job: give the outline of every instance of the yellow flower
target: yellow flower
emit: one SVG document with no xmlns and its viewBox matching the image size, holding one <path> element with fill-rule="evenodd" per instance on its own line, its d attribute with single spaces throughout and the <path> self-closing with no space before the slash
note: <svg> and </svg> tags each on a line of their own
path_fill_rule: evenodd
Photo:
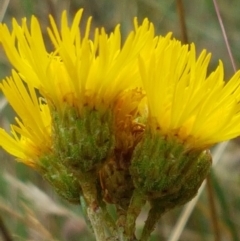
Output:
<svg viewBox="0 0 240 241">
<path fill-rule="evenodd" d="M 189 45 L 182 45 L 179 41 L 170 39 L 170 35 L 165 38 L 159 38 L 156 48 L 152 48 L 148 62 L 145 58 L 140 58 L 140 71 L 143 84 L 147 97 L 149 114 L 148 119 L 147 126 L 164 137 L 174 138 L 184 145 L 187 150 L 203 150 L 219 142 L 233 138 L 240 134 L 240 72 L 238 72 L 226 83 L 224 80 L 223 66 L 221 62 L 215 71 L 214 71 L 207 76 L 207 69 L 210 59 L 210 55 L 204 50 L 197 58 L 194 44 Z"/>
<path fill-rule="evenodd" d="M 11 136 L 4 130 L 0 128 L 0 145 L 8 152 L 15 157 L 21 162 L 33 168 L 42 174 L 52 185 L 59 194 L 70 202 L 78 202 L 81 191 L 80 186 L 76 178 L 61 162 L 56 150 L 52 130 L 52 119 L 49 107 L 46 102 L 42 97 L 39 97 L 36 91 L 30 83 L 27 83 L 25 87 L 17 72 L 13 71 L 12 77 L 8 78 L 1 83 L 0 84 L 0 88 L 3 92 L 9 103 L 13 108 L 19 117 L 16 117 L 16 125 L 11 125 Z"/>
<path fill-rule="evenodd" d="M 223 66 L 221 62 L 215 71 L 207 75 L 207 68 L 211 57 L 204 49 L 197 58 L 194 44 L 188 45 L 183 45 L 169 34 L 165 37 L 159 37 L 156 44 L 149 49 L 147 57 L 140 54 L 139 63 L 139 69 L 144 89 L 146 93 L 147 109 L 147 119 L 144 133 L 142 138 L 134 149 L 129 169 L 135 187 L 134 198 L 148 200 L 153 208 L 146 222 L 146 227 L 151 228 L 154 224 L 152 217 L 159 218 L 161 213 L 191 200 L 196 194 L 200 186 L 211 168 L 211 155 L 207 149 L 216 143 L 236 137 L 240 134 L 240 70 L 226 83 L 223 78 Z M 144 229 L 143 233 L 149 231 Z"/>
<path fill-rule="evenodd" d="M 138 57 L 140 52 L 145 50 L 155 42 L 154 37 L 154 29 L 147 19 L 139 27 L 135 18 L 135 30 L 130 33 L 125 42 L 121 43 L 120 25 L 109 35 L 102 29 L 96 29 L 92 39 L 89 37 L 91 18 L 88 19 L 86 29 L 84 34 L 80 31 L 79 26 L 83 10 L 79 10 L 75 15 L 72 25 L 68 25 L 66 10 L 62 14 L 60 30 L 58 29 L 54 20 L 50 17 L 51 27 L 47 29 L 54 48 L 52 52 L 47 52 L 39 24 L 36 18 L 32 17 L 29 28 L 25 18 L 20 26 L 13 18 L 13 29 L 11 33 L 5 24 L 0 24 L 0 41 L 12 65 L 18 72 L 20 77 L 28 84 L 39 90 L 49 107 L 52 120 L 51 127 L 54 148 L 64 151 L 64 155 L 74 155 L 74 157 L 62 157 L 63 162 L 74 159 L 71 165 L 77 166 L 80 159 L 84 161 L 91 156 L 91 161 L 86 161 L 81 167 L 89 171 L 99 160 L 103 161 L 113 148 L 114 137 L 112 132 L 114 123 L 113 113 L 115 104 L 123 92 L 141 85 L 138 67 Z M 98 128 L 103 129 L 100 133 Z"/>
<path fill-rule="evenodd" d="M 20 25 L 13 19 L 11 32 L 5 24 L 0 24 L 0 41 L 15 71 L 12 78 L 7 78 L 1 85 L 1 89 L 18 115 L 17 124 L 13 126 L 11 135 L 0 128 L 0 146 L 24 163 L 31 166 L 40 171 L 62 196 L 71 201 L 79 200 L 79 177 L 88 171 L 93 173 L 93 183 L 97 176 L 96 173 L 113 151 L 115 140 L 115 107 L 125 93 L 138 92 L 141 84 L 138 68 L 138 57 L 140 53 L 144 54 L 155 42 L 153 25 L 146 19 L 139 27 L 136 18 L 134 23 L 135 29 L 129 34 L 124 43 L 121 42 L 120 25 L 109 35 L 102 29 L 96 29 L 94 35 L 90 38 L 90 28 L 91 18 L 88 19 L 85 34 L 80 30 L 79 26 L 83 11 L 79 10 L 74 18 L 73 23 L 69 26 L 67 19 L 66 11 L 62 14 L 60 30 L 58 29 L 54 20 L 50 17 L 51 27 L 47 29 L 54 47 L 51 52 L 47 52 L 38 20 L 32 16 L 29 28 L 25 18 Z M 132 105 L 120 111 L 124 115 L 128 115 L 131 110 L 137 108 L 138 102 L 134 101 Z M 132 142 L 130 137 L 129 145 L 132 149 Z M 26 83 L 27 89 L 25 89 L 22 80 Z M 41 96 L 39 100 L 35 91 Z M 80 180 L 81 186 L 85 185 Z"/>
<path fill-rule="evenodd" d="M 141 26 L 137 26 L 137 21 L 135 18 L 135 30 L 130 33 L 123 45 L 121 42 L 120 26 L 117 26 L 114 31 L 109 35 L 105 32 L 104 28 L 95 30 L 93 40 L 89 37 L 91 18 L 88 19 L 85 34 L 80 31 L 79 26 L 83 10 L 79 10 L 75 16 L 71 26 L 68 25 L 66 11 L 63 12 L 59 31 L 52 17 L 50 17 L 51 27 L 48 29 L 49 35 L 55 47 L 53 53 L 48 53 L 45 46 L 38 21 L 33 16 L 28 29 L 27 22 L 24 18 L 21 26 L 13 19 L 13 31 L 11 33 L 6 25 L 0 25 L 0 40 L 11 63 L 25 81 L 30 83 L 39 90 L 44 97 L 47 98 L 48 102 L 61 111 L 64 107 L 66 102 L 71 106 L 75 106 L 81 112 L 82 107 L 87 105 L 91 108 L 102 109 L 106 109 L 113 104 L 119 94 L 126 89 L 140 85 L 137 63 L 137 58 L 141 50 L 152 44 L 154 33 L 153 25 L 146 19 Z"/>
</svg>

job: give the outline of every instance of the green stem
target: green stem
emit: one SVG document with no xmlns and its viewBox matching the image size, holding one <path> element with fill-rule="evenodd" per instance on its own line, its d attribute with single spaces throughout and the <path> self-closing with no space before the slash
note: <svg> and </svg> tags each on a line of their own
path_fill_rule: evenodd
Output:
<svg viewBox="0 0 240 241">
<path fill-rule="evenodd" d="M 142 208 L 146 201 L 144 196 L 143 195 L 143 194 L 138 191 L 135 190 L 132 197 L 131 202 L 128 208 L 127 213 L 125 229 L 126 240 L 136 240 L 135 238 L 136 220 L 140 213 Z"/>
<path fill-rule="evenodd" d="M 82 206 L 83 211 L 87 215 L 86 222 L 93 231 L 95 235 L 96 241 L 105 241 L 118 240 L 118 234 L 116 226 L 113 221 L 104 204 L 98 201 L 98 193 L 97 189 L 96 180 L 89 174 L 83 174 L 79 176 L 79 180 L 82 190 L 84 196 L 80 198 L 80 202 Z"/>
<path fill-rule="evenodd" d="M 96 241 L 105 241 L 107 240 L 107 236 L 105 232 L 105 229 L 103 221 L 103 214 L 101 208 L 99 207 L 95 208 L 89 207 L 87 209 L 88 216 L 95 235 Z"/>
<path fill-rule="evenodd" d="M 98 202 L 98 197 L 97 193 L 96 182 L 94 178 L 93 178 L 91 174 L 81 174 L 83 175 L 79 175 L 79 180 L 82 190 L 84 198 L 84 202 L 81 199 L 81 203 L 85 204 L 85 207 L 82 208 L 87 211 L 87 215 L 91 224 L 90 223 L 90 228 L 92 228 L 94 232 L 96 239 L 96 241 L 105 241 L 107 237 L 106 237 L 104 225 L 104 216 L 101 208 Z"/>
<path fill-rule="evenodd" d="M 112 217 L 109 213 L 106 207 L 106 205 L 101 205 L 103 213 L 103 218 L 105 222 L 106 228 L 106 232 L 107 230 L 108 236 L 110 236 L 117 237 L 118 235 L 118 231 L 119 229 L 116 224 Z"/>
<path fill-rule="evenodd" d="M 162 215 L 166 210 L 165 208 L 160 209 L 158 206 L 158 208 L 152 207 L 149 212 L 148 217 L 145 223 L 140 240 L 141 241 L 148 241 L 150 237 L 150 236 L 154 229 L 156 224 Z"/>
<path fill-rule="evenodd" d="M 91 223 L 89 219 L 87 209 L 88 207 L 86 202 L 84 198 L 84 196 L 80 195 L 80 202 L 82 213 L 82 214 L 87 225 L 89 229 L 93 232 L 92 224 Z"/>
</svg>

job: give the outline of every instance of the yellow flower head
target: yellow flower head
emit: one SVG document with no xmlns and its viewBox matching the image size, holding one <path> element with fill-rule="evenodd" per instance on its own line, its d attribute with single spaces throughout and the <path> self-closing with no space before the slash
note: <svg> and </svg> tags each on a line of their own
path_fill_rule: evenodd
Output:
<svg viewBox="0 0 240 241">
<path fill-rule="evenodd" d="M 134 195 L 148 200 L 152 207 L 152 215 L 184 204 L 194 197 L 203 181 L 206 177 L 211 167 L 211 156 L 207 149 L 215 143 L 238 136 L 240 132 L 240 72 L 236 73 L 226 84 L 223 78 L 223 67 L 221 62 L 215 71 L 207 75 L 207 68 L 211 57 L 204 49 L 197 58 L 194 44 L 189 45 L 182 45 L 179 41 L 172 39 L 170 34 L 165 37 L 159 37 L 156 44 L 149 49 L 148 54 L 140 54 L 139 63 L 139 69 L 144 89 L 146 93 L 147 109 L 147 118 L 145 130 L 134 150 L 129 168 L 135 190 Z M 145 224 L 152 225 L 151 214 Z"/>
<path fill-rule="evenodd" d="M 79 199 L 79 194 L 81 191 L 79 183 L 72 173 L 68 171 L 62 163 L 58 159 L 54 145 L 54 140 L 52 130 L 52 119 L 49 107 L 44 99 L 38 96 L 36 89 L 29 83 L 24 85 L 18 74 L 14 70 L 11 78 L 7 78 L 0 84 L 0 88 L 3 92 L 9 103 L 14 109 L 19 117 L 16 118 L 16 125 L 11 125 L 11 136 L 4 130 L 0 128 L 0 145 L 8 152 L 15 157 L 21 162 L 33 168 L 42 174 L 52 185 L 55 189 L 62 197 L 71 202 L 77 202 Z"/>
<path fill-rule="evenodd" d="M 215 71 L 214 71 L 207 76 L 207 69 L 210 59 L 210 55 L 204 49 L 197 58 L 194 44 L 189 45 L 182 45 L 178 40 L 171 39 L 169 34 L 166 38 L 160 37 L 156 47 L 153 47 L 149 54 L 149 61 L 144 57 L 140 58 L 140 65 L 139 69 L 147 97 L 148 104 L 148 119 L 147 126 L 154 131 L 159 133 L 163 136 L 170 138 L 174 138 L 185 145 L 187 150 L 196 149 L 202 150 L 216 143 L 233 138 L 239 135 L 240 131 L 240 72 L 238 72 L 226 83 L 223 76 L 223 66 L 221 62 Z"/>
<path fill-rule="evenodd" d="M 48 32 L 54 47 L 52 52 L 47 52 L 38 20 L 33 16 L 28 27 L 27 20 L 23 18 L 21 26 L 13 19 L 11 32 L 5 24 L 0 24 L 0 41 L 11 63 L 18 74 L 14 72 L 13 79 L 6 79 L 1 86 L 2 90 L 20 119 L 12 131 L 13 136 L 9 136 L 5 131 L 1 130 L 2 139 L 0 141 L 0 145 L 23 162 L 33 166 L 44 156 L 46 161 L 46 155 L 54 156 L 65 166 L 71 165 L 75 167 L 80 165 L 82 169 L 87 170 L 93 169 L 107 157 L 113 149 L 114 137 L 114 108 L 119 108 L 119 98 L 137 89 L 142 88 L 138 68 L 138 55 L 146 53 L 148 48 L 156 43 L 153 25 L 146 19 L 139 27 L 136 18 L 134 23 L 135 29 L 129 34 L 123 44 L 121 40 L 120 25 L 116 26 L 115 30 L 108 35 L 103 28 L 94 30 L 96 31 L 90 39 L 90 30 L 91 18 L 88 19 L 85 33 L 80 30 L 79 26 L 83 10 L 79 10 L 76 14 L 71 25 L 68 24 L 66 10 L 62 15 L 60 29 L 51 16 Z M 30 121 L 38 117 L 31 108 L 39 110 L 39 114 L 45 114 L 48 109 L 48 118 L 41 121 L 47 121 L 48 132 L 45 126 L 39 127 L 40 123 Z M 38 94 L 42 96 L 41 103 L 34 102 L 31 106 L 26 102 L 37 99 L 34 89 L 38 90 Z M 122 106 L 123 120 L 127 114 L 131 114 L 131 110 Z M 29 93 L 24 88 L 20 78 L 33 90 Z M 16 99 L 24 97 L 23 109 Z M 35 135 L 37 131 L 41 131 L 44 136 L 38 135 L 39 142 L 36 141 Z M 137 108 L 138 102 L 134 101 L 132 108 Z M 16 96 L 15 101 L 11 101 L 12 96 Z M 21 153 L 16 151 L 21 148 Z"/>
<path fill-rule="evenodd" d="M 11 33 L 6 25 L 0 25 L 1 42 L 11 63 L 25 81 L 30 83 L 35 87 L 40 90 L 41 94 L 56 108 L 60 110 L 64 108 L 63 102 L 75 107 L 81 112 L 82 107 L 86 105 L 96 109 L 105 109 L 112 105 L 118 96 L 123 90 L 139 85 L 139 77 L 137 63 L 137 58 L 141 50 L 152 43 L 154 35 L 153 25 L 146 19 L 140 27 L 135 19 L 135 30 L 130 33 L 123 45 L 121 42 L 121 35 L 119 25 L 109 36 L 104 29 L 96 29 L 92 39 L 89 37 L 91 18 L 88 19 L 86 29 L 84 34 L 79 30 L 79 25 L 83 11 L 79 10 L 75 16 L 71 26 L 68 25 L 66 11 L 63 12 L 61 20 L 61 26 L 59 30 L 53 18 L 50 17 L 51 26 L 48 30 L 50 38 L 54 45 L 54 51 L 49 54 L 46 50 L 39 24 L 36 18 L 32 17 L 30 27 L 27 26 L 27 22 L 24 18 L 21 26 L 13 19 L 13 31 Z"/>
</svg>

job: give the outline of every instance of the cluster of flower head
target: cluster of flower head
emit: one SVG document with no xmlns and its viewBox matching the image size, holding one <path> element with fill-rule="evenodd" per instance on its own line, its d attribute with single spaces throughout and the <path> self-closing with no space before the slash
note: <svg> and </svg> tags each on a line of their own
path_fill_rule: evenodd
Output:
<svg viewBox="0 0 240 241">
<path fill-rule="evenodd" d="M 91 18 L 88 19 L 85 32 L 81 31 L 79 24 L 82 14 L 82 9 L 75 15 L 72 25 L 68 24 L 66 12 L 63 11 L 60 30 L 51 16 L 48 32 L 54 47 L 52 52 L 47 52 L 37 18 L 32 17 L 29 28 L 24 18 L 20 26 L 14 19 L 12 32 L 5 24 L 0 24 L 0 41 L 13 68 L 12 75 L 1 82 L 0 88 L 17 115 L 15 125 L 11 125 L 11 134 L 0 128 L 0 145 L 20 161 L 38 170 L 55 188 L 62 196 L 71 201 L 76 201 L 81 191 L 78 181 L 87 173 L 95 177 L 96 185 L 101 187 L 101 196 L 107 202 L 114 203 L 127 209 L 134 190 L 141 190 L 148 200 L 162 200 L 163 205 L 185 202 L 193 196 L 208 172 L 211 162 L 207 149 L 217 143 L 238 136 L 240 132 L 240 72 L 236 73 L 226 84 L 224 80 L 222 63 L 207 76 L 207 69 L 211 56 L 204 50 L 197 57 L 194 44 L 183 45 L 169 34 L 165 36 L 155 36 L 153 25 L 146 18 L 140 26 L 134 19 L 134 29 L 122 44 L 120 25 L 108 35 L 103 28 L 92 31 L 90 27 Z M 182 196 L 179 192 L 187 194 Z"/>
</svg>

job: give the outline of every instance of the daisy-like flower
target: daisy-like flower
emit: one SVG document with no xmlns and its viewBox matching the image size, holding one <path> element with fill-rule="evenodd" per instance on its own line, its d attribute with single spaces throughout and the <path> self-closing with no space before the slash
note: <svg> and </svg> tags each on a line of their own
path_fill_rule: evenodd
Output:
<svg viewBox="0 0 240 241">
<path fill-rule="evenodd" d="M 219 142 L 233 138 L 239 135 L 240 125 L 240 72 L 238 72 L 226 83 L 224 80 L 224 72 L 221 60 L 217 69 L 207 76 L 207 70 L 211 55 L 204 50 L 197 59 L 194 43 L 190 46 L 186 45 L 181 45 L 179 41 L 166 38 L 160 38 L 157 47 L 153 50 L 149 62 L 142 58 L 140 60 L 140 70 L 142 79 L 148 102 L 149 116 L 148 125 L 152 130 L 157 132 L 164 136 L 177 139 L 184 144 L 186 149 L 191 150 L 204 150 Z"/>
<path fill-rule="evenodd" d="M 141 85 L 138 67 L 138 57 L 141 51 L 146 53 L 148 48 L 155 43 L 153 26 L 147 19 L 139 27 L 136 18 L 134 24 L 135 30 L 130 33 L 124 43 L 122 43 L 119 25 L 109 36 L 103 29 L 96 29 L 91 40 L 90 36 L 90 28 L 91 18 L 88 19 L 85 34 L 79 28 L 83 10 L 79 10 L 76 14 L 72 24 L 68 25 L 66 11 L 62 14 L 60 30 L 51 16 L 50 19 L 51 25 L 48 29 L 49 35 L 54 47 L 52 53 L 46 50 L 39 23 L 36 18 L 32 17 L 29 28 L 25 18 L 20 25 L 13 19 L 11 32 L 5 24 L 0 24 L 0 41 L 15 71 L 12 78 L 8 78 L 2 83 L 1 88 L 9 102 L 18 115 L 17 125 L 12 128 L 12 135 L 1 129 L 0 134 L 0 145 L 20 161 L 37 169 L 51 182 L 56 189 L 71 190 L 67 183 L 74 185 L 73 195 L 66 195 L 69 200 L 79 199 L 76 193 L 77 187 L 75 181 L 82 173 L 101 168 L 102 164 L 113 151 L 115 142 L 115 126 L 122 125 L 115 123 L 114 115 L 119 102 L 119 98 L 138 89 Z M 125 116 L 130 114 L 131 110 L 121 105 L 122 119 L 116 121 L 120 123 L 124 121 Z M 20 79 L 22 79 L 31 90 L 26 90 Z M 36 96 L 35 90 L 42 96 L 39 102 Z M 137 108 L 138 104 L 135 100 L 133 108 Z M 65 180 L 66 188 L 61 188 Z M 73 184 L 68 180 L 72 176 Z M 133 148 L 131 140 L 129 145 Z"/>
<path fill-rule="evenodd" d="M 35 88 L 29 83 L 25 86 L 17 73 L 14 70 L 11 78 L 7 78 L 0 83 L 0 88 L 3 92 L 9 103 L 14 109 L 18 117 L 16 117 L 16 124 L 11 126 L 11 136 L 4 130 L 0 128 L 0 145 L 8 152 L 12 155 L 17 158 L 17 160 L 31 167 L 41 173 L 52 185 L 57 192 L 64 198 L 71 202 L 78 202 L 81 189 L 77 180 L 72 173 L 67 170 L 58 159 L 59 157 L 56 153 L 53 143 L 52 134 L 52 120 L 49 107 L 46 102 L 42 97 L 38 97 Z"/>
<path fill-rule="evenodd" d="M 109 35 L 105 32 L 104 28 L 95 30 L 93 40 L 89 39 L 91 18 L 88 19 L 85 34 L 80 31 L 79 26 L 83 10 L 79 10 L 75 16 L 71 26 L 68 25 L 66 11 L 63 12 L 59 31 L 54 20 L 51 16 L 50 18 L 51 26 L 48 30 L 49 35 L 54 45 L 55 49 L 52 53 L 48 53 L 45 46 L 38 21 L 34 16 L 31 20 L 30 28 L 27 27 L 27 22 L 24 18 L 21 26 L 13 19 L 13 29 L 11 33 L 6 25 L 0 25 L 1 37 L 1 42 L 12 65 L 20 74 L 24 81 L 29 82 L 35 87 L 59 110 L 63 109 L 63 103 L 68 102 L 69 105 L 74 106 L 81 112 L 82 108 L 86 105 L 97 109 L 101 108 L 105 109 L 112 105 L 118 96 L 122 91 L 139 85 L 139 77 L 136 77 L 137 68 L 137 57 L 139 53 L 146 45 L 150 45 L 154 36 L 154 30 L 152 25 L 146 19 L 141 26 L 137 26 L 137 21 L 135 18 L 135 30 L 129 34 L 124 44 L 121 43 L 121 39 L 120 26 L 117 26 L 114 31 Z"/>
<path fill-rule="evenodd" d="M 209 169 L 211 160 L 209 154 L 205 151 L 216 143 L 233 138 L 239 135 L 240 125 L 240 72 L 238 72 L 226 83 L 223 78 L 223 66 L 221 62 L 215 71 L 214 71 L 207 76 L 207 69 L 210 59 L 210 55 L 204 50 L 197 58 L 194 43 L 190 46 L 186 45 L 182 45 L 179 41 L 172 39 L 170 33 L 168 36 L 159 38 L 157 43 L 149 52 L 148 59 L 140 56 L 139 65 L 139 69 L 144 89 L 146 93 L 148 116 L 146 124 L 144 136 L 139 144 L 136 148 L 132 162 L 131 172 L 137 186 L 155 197 L 159 197 L 179 192 L 182 188 L 189 189 L 193 188 L 195 192 L 201 183 Z M 195 174 L 195 184 L 191 181 Z M 139 167 L 144 165 L 144 169 Z M 185 184 L 189 182 L 189 187 Z"/>
<path fill-rule="evenodd" d="M 188 45 L 183 45 L 169 35 L 158 39 L 157 45 L 152 47 L 146 60 L 145 56 L 140 56 L 139 67 L 144 90 L 146 91 L 148 116 L 143 137 L 134 150 L 130 170 L 136 190 L 135 197 L 148 199 L 152 206 L 143 234 L 142 240 L 149 236 L 155 222 L 163 212 L 176 206 L 184 204 L 195 196 L 198 189 L 208 173 L 211 166 L 211 158 L 208 148 L 219 142 L 233 138 L 240 134 L 240 72 L 236 73 L 226 84 L 224 80 L 223 67 L 221 61 L 216 70 L 207 75 L 207 69 L 210 59 L 210 55 L 204 49 L 197 58 L 194 44 Z"/>
<path fill-rule="evenodd" d="M 140 76 L 138 70 L 138 54 L 153 43 L 154 33 L 153 25 L 146 20 L 139 27 L 135 19 L 135 30 L 128 35 L 126 40 L 122 45 L 119 25 L 109 36 L 104 29 L 95 29 L 93 40 L 89 39 L 91 18 L 88 19 L 84 35 L 79 29 L 79 25 L 83 11 L 79 10 L 75 16 L 72 25 L 68 25 L 66 11 L 62 15 L 60 31 L 58 29 L 54 20 L 50 17 L 51 26 L 48 30 L 50 38 L 54 46 L 54 51 L 49 53 L 46 49 L 39 24 L 36 18 L 32 17 L 29 29 L 25 18 L 20 25 L 13 19 L 13 29 L 11 33 L 6 25 L 0 25 L 1 43 L 11 63 L 25 82 L 30 84 L 39 91 L 49 105 L 52 121 L 52 135 L 56 148 L 63 150 L 63 162 L 71 164 L 74 170 L 79 164 L 83 170 L 89 170 L 104 161 L 114 147 L 114 138 L 112 132 L 113 124 L 113 106 L 123 91 L 140 86 Z"/>
</svg>

